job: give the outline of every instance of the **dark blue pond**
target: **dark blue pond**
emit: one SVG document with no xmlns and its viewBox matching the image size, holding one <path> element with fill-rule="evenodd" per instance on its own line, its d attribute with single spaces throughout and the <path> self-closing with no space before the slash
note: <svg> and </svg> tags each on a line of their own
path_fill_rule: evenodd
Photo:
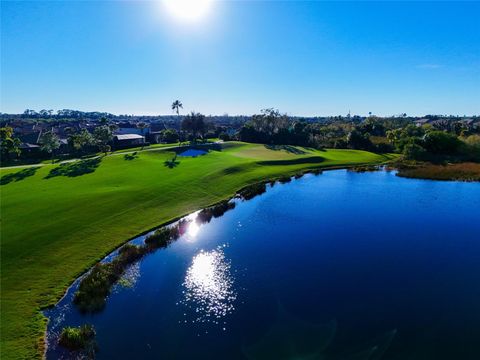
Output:
<svg viewBox="0 0 480 360">
<path fill-rule="evenodd" d="M 100 359 L 410 359 L 480 359 L 480 183 L 440 182 L 399 178 L 389 172 L 355 173 L 341 170 L 326 172 L 318 176 L 309 175 L 284 185 L 277 185 L 250 201 L 238 202 L 235 209 L 205 225 L 192 226 L 185 235 L 169 247 L 149 255 L 129 270 L 126 277 L 109 298 L 105 309 L 96 315 L 80 315 L 71 303 L 74 286 L 56 309 L 50 311 L 48 359 L 72 356 L 55 346 L 55 334 L 65 325 L 95 324 Z"/>
</svg>

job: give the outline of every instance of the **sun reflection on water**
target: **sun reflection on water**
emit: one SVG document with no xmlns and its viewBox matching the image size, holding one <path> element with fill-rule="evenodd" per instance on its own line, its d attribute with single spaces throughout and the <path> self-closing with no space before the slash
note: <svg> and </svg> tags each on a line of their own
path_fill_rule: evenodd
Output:
<svg viewBox="0 0 480 360">
<path fill-rule="evenodd" d="M 199 231 L 199 226 L 195 221 L 192 221 L 188 224 L 187 233 L 191 238 L 195 238 Z"/>
<path fill-rule="evenodd" d="M 233 286 L 233 278 L 230 272 L 230 264 L 225 258 L 222 248 L 218 248 L 211 251 L 201 251 L 193 258 L 191 266 L 188 268 L 183 285 L 184 287 L 184 298 L 182 303 L 195 311 L 196 318 L 191 321 L 195 322 L 211 322 L 218 323 L 219 319 L 224 317 L 235 310 L 234 303 L 237 296 Z"/>
</svg>

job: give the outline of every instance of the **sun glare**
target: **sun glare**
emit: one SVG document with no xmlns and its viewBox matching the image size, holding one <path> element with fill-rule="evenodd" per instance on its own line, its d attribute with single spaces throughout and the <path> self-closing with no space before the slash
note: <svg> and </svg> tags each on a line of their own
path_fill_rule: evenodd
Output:
<svg viewBox="0 0 480 360">
<path fill-rule="evenodd" d="M 199 231 L 199 227 L 195 221 L 192 221 L 188 226 L 187 233 L 190 237 L 194 238 L 198 233 Z"/>
<path fill-rule="evenodd" d="M 176 18 L 187 21 L 194 21 L 202 18 L 206 16 L 213 1 L 214 0 L 163 0 L 163 4 L 170 14 Z"/>
</svg>

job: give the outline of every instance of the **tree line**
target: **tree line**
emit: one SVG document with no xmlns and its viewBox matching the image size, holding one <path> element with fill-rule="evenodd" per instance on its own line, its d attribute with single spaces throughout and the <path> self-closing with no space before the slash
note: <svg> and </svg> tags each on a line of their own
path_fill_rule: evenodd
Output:
<svg viewBox="0 0 480 360">
<path fill-rule="evenodd" d="M 273 108 L 267 108 L 254 115 L 238 129 L 218 125 L 210 121 L 202 113 L 194 112 L 182 116 L 180 131 L 173 129 L 165 129 L 158 134 L 157 142 L 173 143 L 187 141 L 195 143 L 209 137 L 219 137 L 224 141 L 232 140 L 277 145 L 292 145 L 310 147 L 318 149 L 327 148 L 346 148 L 364 150 L 382 153 L 395 152 L 403 154 L 405 159 L 416 160 L 433 160 L 447 157 L 475 161 L 480 160 L 480 127 L 474 127 L 464 122 L 438 120 L 431 124 L 417 125 L 404 116 L 393 118 L 381 118 L 371 115 L 365 119 L 338 117 L 326 122 L 313 122 L 291 117 Z M 98 151 L 107 154 L 111 149 L 114 133 L 118 126 L 104 116 L 99 119 L 99 124 L 91 133 L 86 129 L 65 128 L 68 138 L 69 151 L 74 154 L 82 155 Z M 14 136 L 12 128 L 7 126 L 0 129 L 0 141 L 2 158 L 18 157 L 21 152 L 19 139 Z M 60 140 L 53 131 L 47 131 L 40 137 L 40 147 L 43 152 L 48 153 L 53 158 L 61 145 Z M 176 100 L 170 106 L 180 119 L 180 111 L 183 107 L 182 101 Z M 143 135 L 149 124 L 140 120 L 136 125 Z"/>
</svg>

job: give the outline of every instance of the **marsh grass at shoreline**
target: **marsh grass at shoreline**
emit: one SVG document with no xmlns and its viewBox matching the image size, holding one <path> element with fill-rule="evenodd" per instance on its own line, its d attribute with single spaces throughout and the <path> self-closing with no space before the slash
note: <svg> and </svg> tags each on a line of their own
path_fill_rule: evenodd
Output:
<svg viewBox="0 0 480 360">
<path fill-rule="evenodd" d="M 395 166 L 398 170 L 397 175 L 402 177 L 411 178 L 448 181 L 461 181 L 476 182 L 480 181 L 480 163 L 463 162 L 465 163 L 440 164 L 422 163 L 412 165 L 406 164 Z"/>
</svg>

